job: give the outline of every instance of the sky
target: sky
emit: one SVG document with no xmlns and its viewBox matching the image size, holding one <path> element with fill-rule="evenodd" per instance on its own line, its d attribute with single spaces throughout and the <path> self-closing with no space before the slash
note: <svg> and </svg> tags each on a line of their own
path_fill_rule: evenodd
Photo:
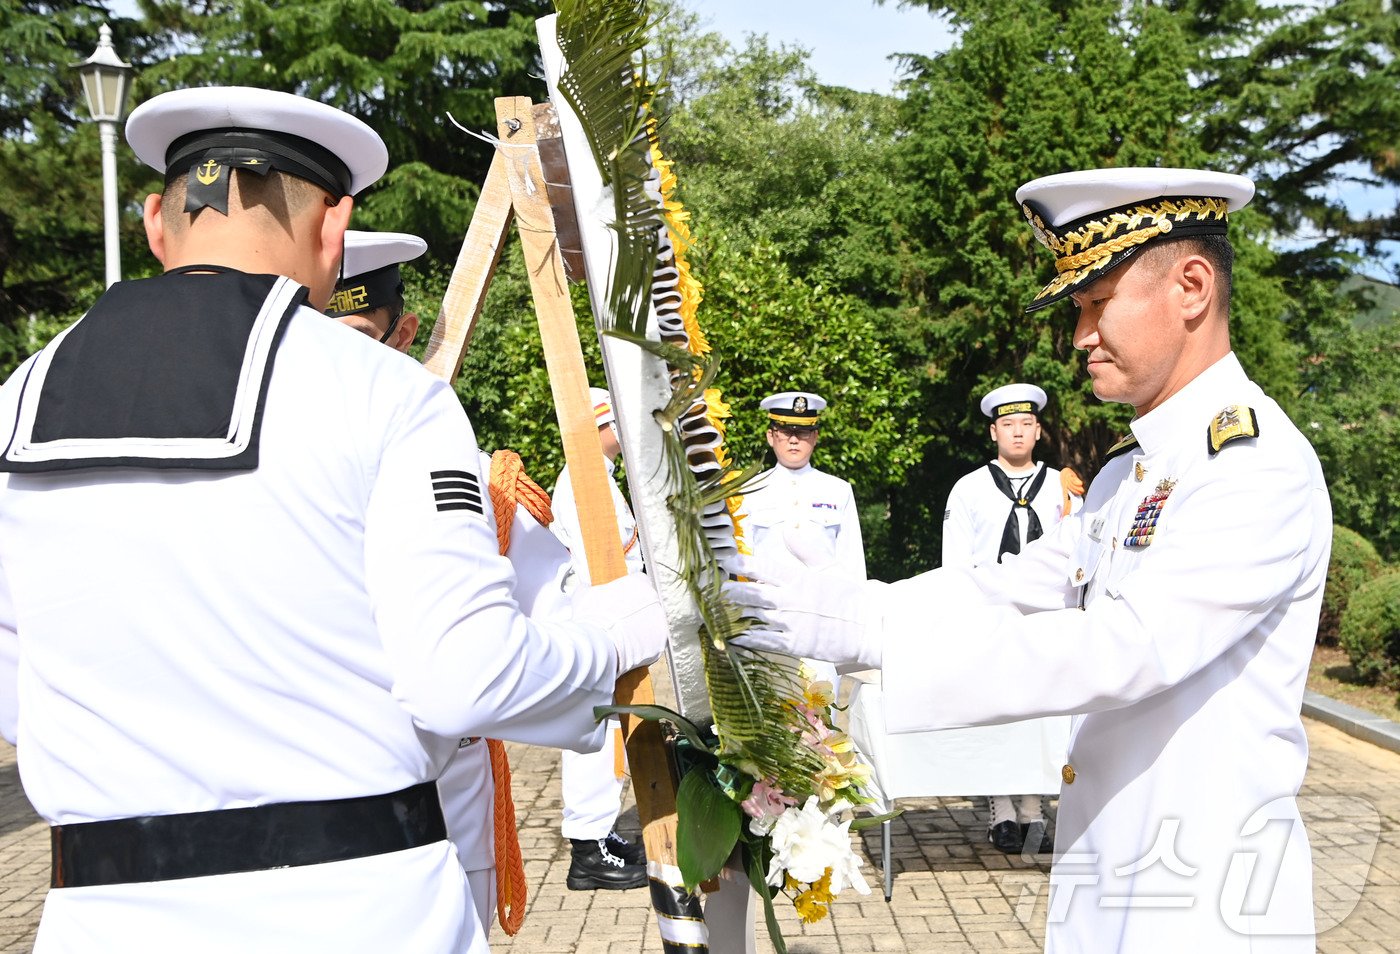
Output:
<svg viewBox="0 0 1400 954">
<path fill-rule="evenodd" d="M 892 93 L 898 76 L 898 63 L 887 59 L 892 53 L 907 52 L 929 55 L 949 48 L 953 39 L 946 25 L 923 8 L 899 10 L 893 0 L 877 7 L 872 0 L 681 0 L 682 4 L 700 17 L 703 27 L 721 33 L 733 45 L 742 47 L 747 33 L 767 34 L 771 41 L 796 44 L 810 51 L 809 63 L 823 82 L 864 91 Z"/>
</svg>

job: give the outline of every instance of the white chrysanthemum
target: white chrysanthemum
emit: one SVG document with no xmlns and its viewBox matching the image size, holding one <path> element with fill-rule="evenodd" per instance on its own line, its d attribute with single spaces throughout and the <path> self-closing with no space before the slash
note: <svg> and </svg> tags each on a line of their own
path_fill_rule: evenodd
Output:
<svg viewBox="0 0 1400 954">
<path fill-rule="evenodd" d="M 831 891 L 836 894 L 848 883 L 864 894 L 870 891 L 858 869 L 862 862 L 850 848 L 849 822 L 835 824 L 820 808 L 816 796 L 810 796 L 800 810 L 790 809 L 778 817 L 771 834 L 773 856 L 767 876 L 768 884 L 781 885 L 785 873 L 799 882 L 810 883 L 820 880 L 829 868 L 832 872 Z"/>
</svg>

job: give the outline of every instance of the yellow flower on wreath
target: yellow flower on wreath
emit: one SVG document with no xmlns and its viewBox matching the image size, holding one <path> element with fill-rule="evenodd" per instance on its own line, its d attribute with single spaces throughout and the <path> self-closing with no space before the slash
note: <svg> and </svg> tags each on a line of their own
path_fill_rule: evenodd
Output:
<svg viewBox="0 0 1400 954">
<path fill-rule="evenodd" d="M 804 923 L 813 923 L 826 917 L 829 912 L 829 905 L 835 899 L 831 889 L 832 870 L 828 867 L 821 879 L 813 883 L 795 897 L 793 902 L 797 913 Z M 799 886 L 797 882 L 789 877 L 788 881 L 794 887 Z"/>
</svg>

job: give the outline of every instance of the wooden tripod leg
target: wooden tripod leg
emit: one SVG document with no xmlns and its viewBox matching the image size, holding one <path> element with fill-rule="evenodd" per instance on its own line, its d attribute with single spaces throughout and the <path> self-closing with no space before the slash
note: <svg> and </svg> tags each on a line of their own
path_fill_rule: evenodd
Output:
<svg viewBox="0 0 1400 954">
<path fill-rule="evenodd" d="M 564 443 L 592 582 L 603 583 L 623 576 L 626 568 L 600 442 L 589 395 L 580 342 L 535 141 L 532 105 L 527 97 L 496 99 L 498 126 L 509 168 L 508 178 Z M 628 717 L 624 719 L 624 738 L 653 886 L 652 897 L 665 942 L 685 936 L 690 951 L 704 950 L 703 916 L 697 898 L 673 891 L 655 877 L 658 871 L 676 868 L 676 782 L 659 724 Z M 649 671 L 640 668 L 619 678 L 615 698 L 619 705 L 654 702 Z"/>
<path fill-rule="evenodd" d="M 495 273 L 512 217 L 512 201 L 504 157 L 498 152 L 493 158 L 447 288 L 423 358 L 423 364 L 431 372 L 450 383 L 458 374 L 488 290 Z"/>
</svg>

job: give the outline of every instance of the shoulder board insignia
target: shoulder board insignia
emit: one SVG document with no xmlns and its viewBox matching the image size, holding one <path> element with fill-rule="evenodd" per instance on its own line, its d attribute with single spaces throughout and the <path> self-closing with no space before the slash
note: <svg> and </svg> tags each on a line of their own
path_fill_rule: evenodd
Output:
<svg viewBox="0 0 1400 954">
<path fill-rule="evenodd" d="M 1138 446 L 1138 442 L 1136 438 L 1130 434 L 1110 447 L 1105 456 L 1105 461 L 1109 460 Z"/>
<path fill-rule="evenodd" d="M 1208 429 L 1208 448 L 1210 456 L 1216 455 L 1227 443 L 1238 439 L 1259 437 L 1259 431 L 1256 414 L 1252 408 L 1240 405 L 1232 405 L 1225 408 L 1212 419 Z"/>
</svg>

